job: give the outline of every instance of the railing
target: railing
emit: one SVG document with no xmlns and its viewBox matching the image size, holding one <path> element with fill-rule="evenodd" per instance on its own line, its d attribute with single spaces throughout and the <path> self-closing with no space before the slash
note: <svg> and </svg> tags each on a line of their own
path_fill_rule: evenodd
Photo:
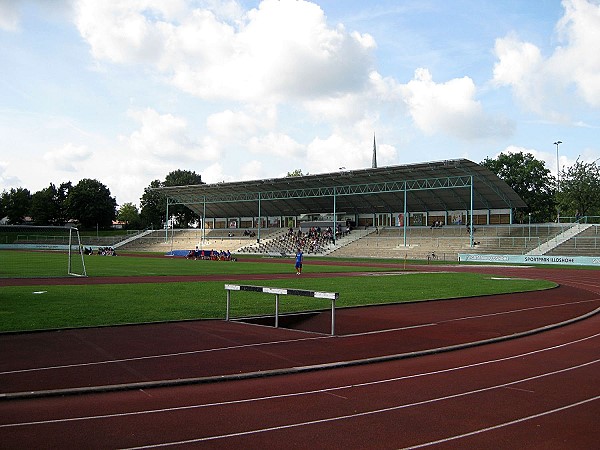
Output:
<svg viewBox="0 0 600 450">
<path fill-rule="evenodd" d="M 600 216 L 564 216 L 560 217 L 560 222 L 563 223 L 572 223 L 595 224 L 600 224 Z"/>
</svg>

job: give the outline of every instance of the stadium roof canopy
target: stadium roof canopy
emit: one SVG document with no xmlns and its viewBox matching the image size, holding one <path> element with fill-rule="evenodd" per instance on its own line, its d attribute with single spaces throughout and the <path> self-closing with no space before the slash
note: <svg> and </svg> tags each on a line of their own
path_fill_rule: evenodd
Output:
<svg viewBox="0 0 600 450">
<path fill-rule="evenodd" d="M 168 204 L 184 204 L 200 216 L 216 218 L 272 216 L 296 216 L 309 213 L 357 214 L 467 210 L 481 210 L 522 208 L 528 206 L 506 183 L 485 167 L 465 159 L 443 161 L 356 170 L 342 170 L 331 173 L 259 180 L 156 188 L 168 198 Z"/>
</svg>

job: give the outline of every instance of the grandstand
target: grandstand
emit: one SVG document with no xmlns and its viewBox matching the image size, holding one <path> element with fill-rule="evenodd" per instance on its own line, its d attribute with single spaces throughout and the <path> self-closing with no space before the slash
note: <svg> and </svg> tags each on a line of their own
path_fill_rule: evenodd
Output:
<svg viewBox="0 0 600 450">
<path fill-rule="evenodd" d="M 405 247 L 404 242 L 403 229 L 396 227 L 389 227 L 370 234 L 353 243 L 332 252 L 331 256 L 348 257 L 368 257 L 401 258 L 430 260 L 431 259 L 455 261 L 460 253 L 510 254 L 519 255 L 529 254 L 558 236 L 573 228 L 575 224 L 565 224 L 548 223 L 527 225 L 485 225 L 476 227 L 474 234 L 474 245 L 471 246 L 469 234 L 465 227 L 453 226 L 445 226 L 441 228 L 419 227 L 408 227 Z M 600 256 L 600 236 L 598 232 L 598 225 L 593 225 L 583 233 L 572 237 L 557 247 L 547 251 L 543 254 L 567 256 L 571 255 L 586 256 Z"/>
<path fill-rule="evenodd" d="M 195 249 L 225 251 L 240 255 L 293 256 L 299 247 L 307 255 L 456 261 L 459 254 L 471 253 L 511 255 L 600 256 L 600 239 L 598 226 L 587 222 L 595 218 L 577 218 L 580 223 L 519 224 L 513 223 L 513 211 L 527 206 L 510 187 L 487 169 L 473 162 L 461 159 L 401 166 L 397 166 L 255 181 L 157 188 L 166 196 L 167 206 L 183 204 L 199 215 L 201 228 L 147 230 L 116 236 L 82 235 L 82 245 L 87 248 L 111 247 L 121 252 L 178 252 Z M 64 244 L 64 236 L 28 233 L 16 237 L 20 244 L 47 245 Z"/>
<path fill-rule="evenodd" d="M 197 246 L 202 249 L 227 250 L 238 255 L 256 255 L 276 257 L 293 256 L 299 246 L 307 256 L 356 257 L 456 261 L 459 253 L 506 254 L 512 255 L 543 254 L 555 256 L 600 256 L 600 234 L 599 225 L 591 225 L 581 228 L 576 224 L 545 223 L 528 225 L 483 225 L 475 227 L 473 247 L 470 241 L 470 234 L 465 226 L 450 225 L 437 228 L 421 226 L 406 227 L 406 246 L 403 227 L 364 227 L 352 230 L 349 234 L 338 237 L 335 242 L 322 236 L 310 236 L 308 229 L 299 238 L 296 230 L 291 236 L 288 228 L 262 229 L 260 242 L 253 236 L 244 236 L 240 229 L 220 229 L 207 231 L 204 241 L 200 229 L 188 229 L 169 231 L 168 235 L 162 230 L 152 232 L 118 247 L 122 251 L 166 253 L 173 250 L 190 250 Z M 546 250 L 537 250 L 549 244 Z M 566 241 L 560 238 L 569 235 Z M 255 233 L 256 229 L 248 230 Z"/>
<path fill-rule="evenodd" d="M 163 241 L 146 247 L 157 250 L 203 248 L 213 247 L 241 254 L 283 256 L 292 255 L 299 246 L 306 255 L 329 255 L 337 257 L 371 257 L 456 260 L 459 253 L 525 254 L 543 255 L 553 251 L 582 251 L 599 254 L 593 226 L 586 230 L 572 224 L 514 224 L 513 212 L 527 207 L 521 198 L 502 180 L 486 168 L 468 160 L 458 159 L 399 166 L 394 166 L 274 179 L 156 188 L 166 197 L 167 211 L 170 205 L 185 205 L 198 215 L 203 230 L 163 232 Z M 334 237 L 324 235 L 324 225 L 317 235 L 312 230 L 311 222 L 316 220 L 337 229 L 337 224 L 351 224 L 351 233 L 336 233 Z M 241 227 L 250 229 L 255 236 L 239 236 Z"/>
<path fill-rule="evenodd" d="M 204 240 L 201 229 L 147 230 L 125 236 L 81 236 L 83 247 L 112 247 L 119 252 L 156 252 L 165 254 L 173 250 L 190 250 L 195 248 L 228 251 L 238 255 L 293 256 L 299 245 L 307 256 L 357 257 L 431 260 L 433 254 L 437 260 L 456 261 L 459 253 L 472 253 L 518 255 L 579 256 L 600 256 L 600 224 L 546 223 L 544 224 L 482 225 L 475 227 L 473 247 L 470 241 L 470 234 L 466 227 L 450 225 L 441 227 L 411 226 L 406 228 L 406 246 L 403 227 L 361 227 L 353 229 L 348 235 L 339 236 L 334 242 L 321 236 L 310 237 L 308 228 L 304 228 L 302 240 L 297 237 L 297 229 L 291 237 L 288 228 L 274 228 L 262 229 L 260 243 L 256 239 L 257 228 L 248 229 L 253 235 L 244 236 L 244 230 L 224 228 L 206 231 Z M 63 244 L 67 242 L 63 233 L 38 234 L 30 233 L 21 235 L 15 243 L 23 245 L 34 245 Z"/>
</svg>

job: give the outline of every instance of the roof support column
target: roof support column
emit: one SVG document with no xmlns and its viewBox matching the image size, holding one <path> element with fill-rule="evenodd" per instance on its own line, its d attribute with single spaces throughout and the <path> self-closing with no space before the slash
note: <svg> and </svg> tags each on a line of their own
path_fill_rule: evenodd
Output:
<svg viewBox="0 0 600 450">
<path fill-rule="evenodd" d="M 257 233 L 257 242 L 260 243 L 260 239 L 261 213 L 261 194 L 262 193 L 258 192 L 258 214 Z"/>
<path fill-rule="evenodd" d="M 202 245 L 205 241 L 205 237 L 206 237 L 205 233 L 205 229 L 206 211 L 206 196 L 203 196 L 203 206 L 202 225 Z"/>
<path fill-rule="evenodd" d="M 406 248 L 407 242 L 407 184 L 405 180 L 404 183 L 404 196 L 403 217 L 403 243 Z"/>
<path fill-rule="evenodd" d="M 473 189 L 473 184 L 474 182 L 472 174 L 470 177 L 470 222 L 469 220 L 470 226 L 470 247 L 472 248 L 474 245 L 473 232 L 474 228 L 473 219 L 474 219 L 473 212 L 474 194 Z"/>
<path fill-rule="evenodd" d="M 336 242 L 336 235 L 337 225 L 336 204 L 336 188 L 334 185 L 333 190 L 333 228 L 332 226 L 333 234 L 333 243 L 335 246 Z"/>
<path fill-rule="evenodd" d="M 168 235 L 169 215 L 169 197 L 167 197 L 166 200 L 166 211 L 165 230 L 165 243 L 168 242 Z"/>
</svg>

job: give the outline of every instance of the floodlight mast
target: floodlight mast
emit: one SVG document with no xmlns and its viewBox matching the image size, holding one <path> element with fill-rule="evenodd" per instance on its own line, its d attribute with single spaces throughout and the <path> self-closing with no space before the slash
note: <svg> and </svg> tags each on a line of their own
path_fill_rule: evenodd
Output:
<svg viewBox="0 0 600 450">
<path fill-rule="evenodd" d="M 559 139 L 552 144 L 556 145 L 557 170 L 557 191 L 559 194 L 560 190 L 560 175 L 559 154 L 559 145 L 563 143 Z M 560 223 L 560 210 L 558 204 L 558 200 L 557 202 L 557 222 Z"/>
<path fill-rule="evenodd" d="M 552 144 L 556 145 L 557 165 L 557 179 L 558 183 L 557 185 L 558 187 L 558 191 L 560 191 L 560 175 L 559 156 L 559 145 L 562 144 L 562 141 L 558 140 L 559 141 L 556 141 Z"/>
</svg>

